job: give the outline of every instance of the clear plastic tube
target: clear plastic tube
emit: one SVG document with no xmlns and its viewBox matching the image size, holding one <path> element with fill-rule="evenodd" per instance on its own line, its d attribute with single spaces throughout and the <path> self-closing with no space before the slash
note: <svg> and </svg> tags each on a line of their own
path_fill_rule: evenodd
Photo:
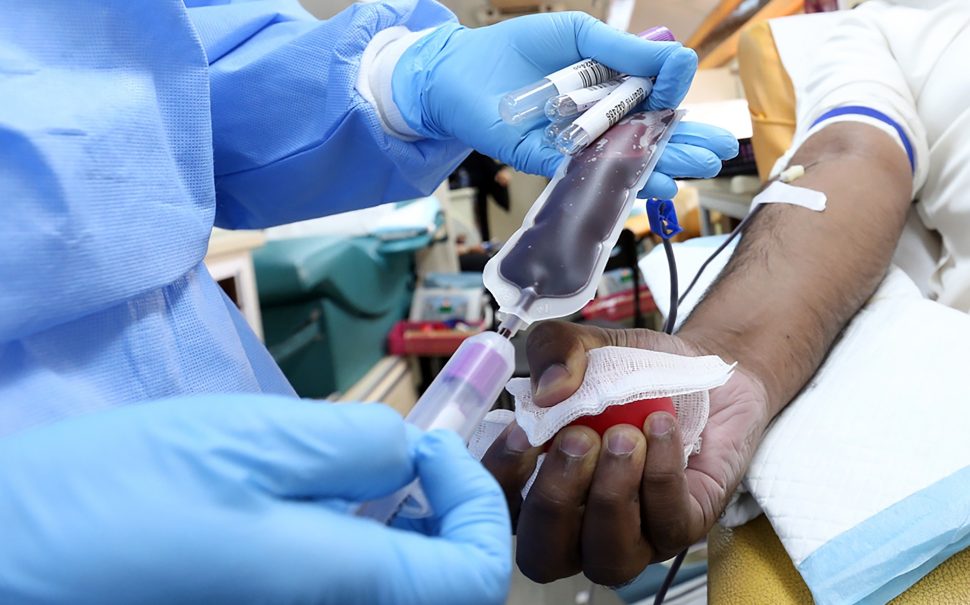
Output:
<svg viewBox="0 0 970 605">
<path fill-rule="evenodd" d="M 636 197 L 650 176 L 682 113 L 671 110 L 635 113 L 623 119 L 594 144 L 564 162 L 525 218 L 522 225 L 485 267 L 484 283 L 500 306 L 500 313 L 506 323 L 519 329 L 536 321 L 567 316 L 580 310 L 594 295 L 610 253 L 617 240 Z"/>
<path fill-rule="evenodd" d="M 545 108 L 546 117 L 554 122 L 572 118 L 590 108 L 598 101 L 609 95 L 615 88 L 619 86 L 625 77 L 621 77 L 599 84 L 556 96 L 547 101 Z"/>
<path fill-rule="evenodd" d="M 550 123 L 544 130 L 544 136 L 546 141 L 551 145 L 555 145 L 556 141 L 560 134 L 570 126 L 575 120 L 575 115 L 574 117 Z"/>
<path fill-rule="evenodd" d="M 649 94 L 653 86 L 650 78 L 630 77 L 623 82 L 602 99 L 597 102 L 558 135 L 555 145 L 563 154 L 573 155 L 586 148 L 590 143 L 598 138 L 640 104 Z"/>
<path fill-rule="evenodd" d="M 564 68 L 502 97 L 499 104 L 499 114 L 506 123 L 516 125 L 543 116 L 546 103 L 555 96 L 592 86 L 619 77 L 619 73 L 594 60 L 586 59 Z M 656 41 L 675 41 L 671 31 L 662 25 L 648 29 L 637 35 L 641 38 Z"/>
<path fill-rule="evenodd" d="M 483 332 L 465 340 L 441 371 L 407 416 L 406 421 L 425 431 L 444 429 L 454 431 L 467 443 L 478 425 L 491 408 L 513 373 L 515 365 L 514 347 L 507 337 L 494 332 Z M 375 519 L 386 524 L 407 504 L 416 509 L 410 516 L 420 516 L 429 511 L 419 484 L 415 481 L 394 493 L 381 499 L 365 503 L 358 508 L 357 515 Z"/>
<path fill-rule="evenodd" d="M 545 106 L 548 100 L 563 93 L 594 85 L 617 77 L 619 73 L 593 60 L 589 59 L 576 63 L 551 74 L 545 78 L 506 95 L 500 100 L 499 111 L 502 118 L 508 124 L 519 124 L 543 116 Z"/>
</svg>

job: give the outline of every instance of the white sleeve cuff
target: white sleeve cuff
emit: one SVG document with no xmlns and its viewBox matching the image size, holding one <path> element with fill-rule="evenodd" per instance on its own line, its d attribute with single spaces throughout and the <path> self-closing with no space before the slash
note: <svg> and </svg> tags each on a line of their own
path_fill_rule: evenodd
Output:
<svg viewBox="0 0 970 605">
<path fill-rule="evenodd" d="M 369 42 L 362 55 L 356 88 L 363 98 L 374 107 L 382 127 L 387 134 L 409 142 L 423 138 L 408 125 L 393 99 L 392 78 L 395 66 L 406 50 L 413 44 L 437 28 L 430 28 L 414 32 L 403 26 L 395 26 L 380 31 Z"/>
</svg>

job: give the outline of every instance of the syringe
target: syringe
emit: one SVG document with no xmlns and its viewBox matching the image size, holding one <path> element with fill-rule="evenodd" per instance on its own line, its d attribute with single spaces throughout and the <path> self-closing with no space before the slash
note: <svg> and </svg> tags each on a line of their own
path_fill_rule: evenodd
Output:
<svg viewBox="0 0 970 605">
<path fill-rule="evenodd" d="M 555 96 L 599 84 L 618 77 L 619 73 L 592 59 L 586 59 L 566 67 L 504 96 L 499 103 L 499 112 L 504 122 L 515 125 L 542 116 L 547 102 Z M 641 38 L 654 41 L 675 41 L 674 35 L 665 27 L 659 26 L 650 28 L 637 35 Z"/>
<path fill-rule="evenodd" d="M 510 340 L 522 325 L 514 321 L 503 322 L 498 332 L 484 332 L 465 339 L 404 420 L 424 431 L 443 429 L 454 431 L 467 443 L 478 425 L 489 411 L 511 377 L 515 366 L 514 348 Z M 356 515 L 374 519 L 386 524 L 390 522 L 408 500 L 423 504 L 425 500 L 419 482 L 416 481 L 383 498 L 365 503 L 358 508 Z"/>
</svg>

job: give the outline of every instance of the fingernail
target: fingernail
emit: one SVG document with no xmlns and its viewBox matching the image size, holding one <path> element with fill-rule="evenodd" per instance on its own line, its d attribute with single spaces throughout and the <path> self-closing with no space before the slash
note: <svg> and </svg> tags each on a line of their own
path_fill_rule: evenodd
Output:
<svg viewBox="0 0 970 605">
<path fill-rule="evenodd" d="M 562 364 L 553 364 L 547 368 L 541 375 L 537 384 L 534 397 L 537 399 L 561 387 L 561 383 L 567 380 L 570 375 L 566 367 Z"/>
<path fill-rule="evenodd" d="M 629 430 L 623 429 L 613 429 L 608 436 L 606 445 L 609 452 L 617 456 L 625 456 L 631 454 L 636 446 L 636 441 Z"/>
<path fill-rule="evenodd" d="M 592 441 L 586 434 L 584 430 L 566 430 L 563 434 L 560 440 L 559 447 L 560 451 L 571 457 L 578 458 L 583 456 L 589 452 L 593 445 Z"/>
<path fill-rule="evenodd" d="M 669 414 L 665 412 L 658 412 L 650 415 L 649 420 L 649 431 L 652 437 L 663 437 L 671 433 L 674 427 L 674 418 Z"/>
<path fill-rule="evenodd" d="M 509 451 L 520 453 L 524 452 L 532 447 L 524 430 L 516 424 L 512 428 L 506 438 L 506 446 Z"/>
</svg>

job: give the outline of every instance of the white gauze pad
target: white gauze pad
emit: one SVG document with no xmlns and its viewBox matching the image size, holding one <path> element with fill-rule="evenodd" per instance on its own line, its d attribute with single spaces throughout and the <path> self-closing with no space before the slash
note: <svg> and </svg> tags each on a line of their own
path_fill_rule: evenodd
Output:
<svg viewBox="0 0 970 605">
<path fill-rule="evenodd" d="M 715 356 L 690 357 L 634 348 L 618 347 L 603 347 L 588 352 L 588 366 L 583 383 L 573 395 L 555 406 L 546 408 L 534 405 L 529 378 L 515 378 L 508 383 L 507 389 L 516 399 L 515 419 L 533 445 L 539 446 L 551 439 L 563 428 L 581 416 L 596 415 L 604 411 L 607 407 L 647 399 L 671 397 L 684 441 L 685 457 L 697 448 L 701 433 L 707 421 L 709 409 L 708 391 L 724 384 L 731 376 L 734 368 Z"/>
<path fill-rule="evenodd" d="M 470 440 L 468 447 L 470 454 L 478 460 L 482 460 L 488 449 L 505 429 L 510 424 L 515 420 L 515 414 L 511 410 L 497 409 L 488 413 L 476 429 Z M 538 455 L 536 467 L 521 491 L 523 498 L 527 495 L 536 477 L 545 457 L 545 453 Z"/>
<path fill-rule="evenodd" d="M 516 411 L 494 410 L 487 415 L 471 438 L 468 449 L 479 461 L 505 428 L 514 420 L 522 427 L 533 445 L 543 445 L 564 427 L 580 416 L 600 414 L 608 407 L 651 398 L 671 397 L 684 441 L 685 459 L 700 449 L 700 436 L 707 422 L 709 410 L 709 390 L 727 383 L 734 368 L 715 356 L 689 357 L 626 347 L 605 347 L 588 352 L 588 366 L 583 383 L 573 396 L 550 408 L 540 408 L 533 403 L 529 378 L 512 378 L 506 389 L 516 397 Z M 545 454 L 540 454 L 536 467 L 521 493 L 525 498 L 537 475 Z"/>
</svg>

